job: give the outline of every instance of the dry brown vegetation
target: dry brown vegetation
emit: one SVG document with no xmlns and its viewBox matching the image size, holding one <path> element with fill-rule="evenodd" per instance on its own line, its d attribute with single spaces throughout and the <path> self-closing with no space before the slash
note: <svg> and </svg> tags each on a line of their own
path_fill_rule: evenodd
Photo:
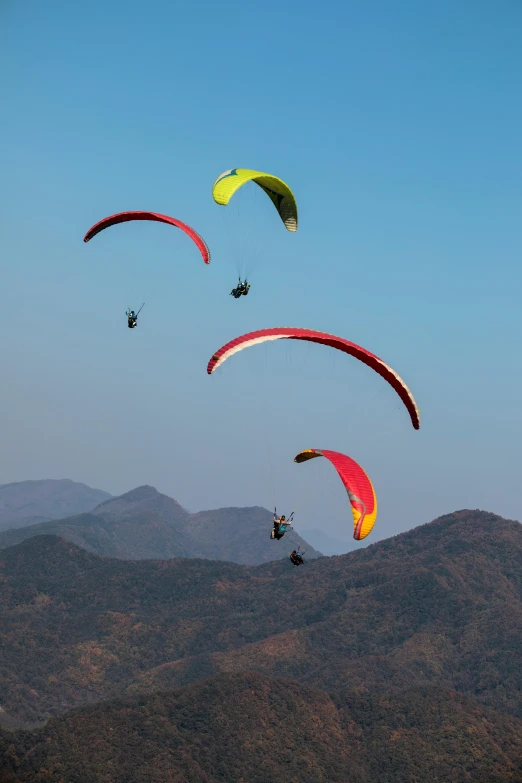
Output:
<svg viewBox="0 0 522 783">
<path fill-rule="evenodd" d="M 94 765 L 89 781 L 321 781 L 367 783 L 418 781 L 522 782 L 522 526 L 484 512 L 462 511 L 347 556 L 315 560 L 296 570 L 283 561 L 250 568 L 229 563 L 195 560 L 126 562 L 98 557 L 53 537 L 34 538 L 0 553 L 0 702 L 11 717 L 29 722 L 57 715 L 36 733 L 3 736 L 12 774 L 25 781 L 73 781 L 82 764 Z M 107 771 L 108 759 L 119 758 L 126 747 L 122 736 L 132 736 L 133 778 Z M 288 732 L 289 714 L 295 722 Z"/>
</svg>

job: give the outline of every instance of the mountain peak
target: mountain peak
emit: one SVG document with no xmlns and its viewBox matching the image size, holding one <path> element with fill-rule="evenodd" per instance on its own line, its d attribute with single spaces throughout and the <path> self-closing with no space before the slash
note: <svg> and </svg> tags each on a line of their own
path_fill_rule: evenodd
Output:
<svg viewBox="0 0 522 783">
<path fill-rule="evenodd" d="M 142 485 L 127 492 L 121 495 L 120 498 L 131 502 L 139 502 L 156 498 L 162 494 L 154 487 L 150 485 Z"/>
<path fill-rule="evenodd" d="M 172 524 L 179 527 L 190 514 L 174 499 L 161 493 L 155 488 L 149 485 L 143 485 L 102 503 L 92 512 L 108 520 L 143 517 L 160 519 L 168 524 Z"/>
</svg>

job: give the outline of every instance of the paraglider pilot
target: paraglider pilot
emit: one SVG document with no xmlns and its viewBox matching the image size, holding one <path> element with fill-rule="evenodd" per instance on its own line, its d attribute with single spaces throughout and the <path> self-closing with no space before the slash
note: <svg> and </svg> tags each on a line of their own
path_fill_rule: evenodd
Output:
<svg viewBox="0 0 522 783">
<path fill-rule="evenodd" d="M 137 315 L 134 311 L 129 308 L 126 312 L 126 315 L 128 319 L 128 328 L 135 328 L 137 325 Z"/>
<path fill-rule="evenodd" d="M 243 283 L 240 277 L 238 284 L 236 288 L 232 289 L 231 294 L 234 298 L 238 299 L 243 295 L 247 296 L 250 286 L 245 278 L 245 280 Z"/>
<path fill-rule="evenodd" d="M 298 550 L 293 550 L 291 554 L 290 555 L 290 559 L 294 566 L 298 566 L 302 564 L 304 564 L 303 555 L 305 553 L 302 553 Z"/>
<path fill-rule="evenodd" d="M 282 538 L 288 527 L 292 525 L 292 521 L 294 512 L 293 511 L 288 520 L 286 519 L 285 515 L 277 516 L 276 508 L 274 509 L 273 524 L 273 528 L 271 532 L 271 539 L 276 539 L 278 540 Z"/>
</svg>

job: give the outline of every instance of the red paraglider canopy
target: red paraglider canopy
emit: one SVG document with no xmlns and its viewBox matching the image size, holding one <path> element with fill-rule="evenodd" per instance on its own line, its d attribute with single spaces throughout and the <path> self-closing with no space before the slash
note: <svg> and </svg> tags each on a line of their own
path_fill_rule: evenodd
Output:
<svg viewBox="0 0 522 783">
<path fill-rule="evenodd" d="M 104 218 L 89 229 L 84 238 L 84 242 L 87 242 L 97 234 L 109 227 L 120 223 L 139 220 L 154 221 L 169 224 L 179 228 L 183 231 L 195 242 L 201 253 L 203 260 L 206 264 L 210 263 L 210 252 L 208 247 L 202 238 L 196 231 L 186 224 L 172 217 L 153 212 L 143 211 L 127 211 Z"/>
<path fill-rule="evenodd" d="M 352 508 L 354 527 L 353 537 L 357 540 L 362 540 L 370 533 L 374 526 L 377 514 L 377 500 L 372 482 L 361 466 L 347 455 L 331 450 L 308 449 L 299 453 L 293 460 L 298 464 L 314 458 L 322 456 L 329 460 L 336 470 L 348 494 Z"/>
<path fill-rule="evenodd" d="M 342 351 L 361 361 L 378 373 L 395 389 L 408 411 L 414 428 L 418 430 L 420 426 L 419 411 L 412 393 L 398 374 L 381 359 L 363 348 L 343 338 L 318 331 L 303 328 L 281 327 L 258 330 L 236 338 L 219 349 L 208 362 L 207 373 L 210 374 L 232 355 L 248 347 L 268 341 L 280 339 L 290 339 L 303 340 L 323 344 Z"/>
</svg>

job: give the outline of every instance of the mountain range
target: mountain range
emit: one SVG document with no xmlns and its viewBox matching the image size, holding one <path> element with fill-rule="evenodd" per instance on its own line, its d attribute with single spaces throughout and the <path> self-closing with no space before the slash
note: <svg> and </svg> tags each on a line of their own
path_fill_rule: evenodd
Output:
<svg viewBox="0 0 522 783">
<path fill-rule="evenodd" d="M 0 721 L 6 729 L 0 734 L 0 751 L 5 751 L 4 780 L 24 783 L 122 781 L 180 783 L 226 781 L 320 783 L 402 783 L 426 779 L 438 783 L 522 783 L 522 526 L 487 512 L 463 510 L 347 555 L 315 559 L 296 569 L 286 559 L 252 567 L 209 559 L 127 560 L 102 557 L 55 536 L 35 536 L 0 552 Z M 122 495 L 107 514 L 120 521 L 135 501 Z M 165 501 L 151 494 L 159 520 Z"/>
<path fill-rule="evenodd" d="M 0 485 L 0 531 L 39 523 L 52 519 L 58 519 L 92 510 L 95 506 L 112 497 L 109 493 L 102 490 L 94 489 L 82 483 L 74 482 L 68 479 L 56 480 L 46 479 L 42 480 L 24 481 Z"/>
<path fill-rule="evenodd" d="M 218 509 L 190 514 L 178 502 L 149 486 L 142 486 L 120 496 L 107 499 L 88 512 L 56 520 L 51 520 L 0 532 L 0 549 L 14 545 L 26 539 L 45 534 L 56 535 L 93 553 L 123 559 L 169 559 L 178 557 L 215 559 L 250 565 L 286 558 L 292 549 L 298 547 L 305 551 L 308 560 L 321 555 L 293 530 L 289 530 L 279 542 L 270 539 L 272 516 L 269 511 L 260 507 Z"/>
<path fill-rule="evenodd" d="M 232 783 L 414 783 L 424 781 L 436 783 L 518 783 L 521 779 L 522 721 L 477 705 L 471 698 L 435 687 L 411 688 L 396 694 L 353 693 L 343 698 L 294 681 L 271 678 L 251 671 L 238 674 L 221 674 L 178 689 L 146 695 L 136 695 L 75 710 L 31 733 L 0 733 L 0 756 L 4 759 L 2 783 Z"/>
<path fill-rule="evenodd" d="M 203 725 L 210 755 L 218 753 L 219 742 L 211 721 L 226 722 L 231 732 L 247 739 L 240 716 L 221 694 L 228 690 L 231 700 L 247 698 L 249 677 L 256 673 L 254 692 L 268 692 L 280 720 L 260 706 L 260 732 L 277 739 L 292 713 L 290 693 L 302 692 L 309 700 L 329 698 L 331 721 L 324 738 L 334 729 L 341 745 L 355 735 L 365 763 L 341 754 L 342 763 L 353 764 L 350 780 L 358 780 L 357 764 L 362 763 L 361 782 L 415 780 L 404 775 L 408 747 L 430 780 L 522 780 L 520 741 L 522 734 L 522 533 L 521 524 L 481 511 L 460 511 L 348 555 L 314 560 L 295 570 L 286 560 L 250 567 L 212 560 L 190 559 L 128 561 L 97 556 L 55 536 L 33 537 L 0 552 L 0 645 L 2 649 L 0 691 L 4 726 L 49 721 L 37 734 L 16 734 L 31 759 L 33 740 L 55 754 L 53 764 L 75 764 L 92 753 L 91 731 L 112 709 L 138 729 L 140 717 L 155 713 L 152 705 L 186 699 L 193 711 L 182 727 L 192 748 Z M 61 755 L 52 732 L 74 732 L 82 724 L 75 754 Z M 470 753 L 472 777 L 447 777 L 453 754 Z M 332 755 L 323 770 L 294 780 L 341 780 Z M 296 751 L 308 745 L 309 719 L 299 712 Z M 157 780 L 227 780 L 207 771 L 198 771 L 199 777 L 161 777 Z M 179 720 L 166 705 L 168 724 L 181 731 Z M 266 780 L 284 779 L 276 761 Z M 110 738 L 104 735 L 99 753 L 109 753 Z M 253 760 L 262 758 L 262 745 L 253 750 Z M 495 750 L 484 757 L 484 743 Z M 231 686 L 237 681 L 243 697 Z"/>
</svg>

